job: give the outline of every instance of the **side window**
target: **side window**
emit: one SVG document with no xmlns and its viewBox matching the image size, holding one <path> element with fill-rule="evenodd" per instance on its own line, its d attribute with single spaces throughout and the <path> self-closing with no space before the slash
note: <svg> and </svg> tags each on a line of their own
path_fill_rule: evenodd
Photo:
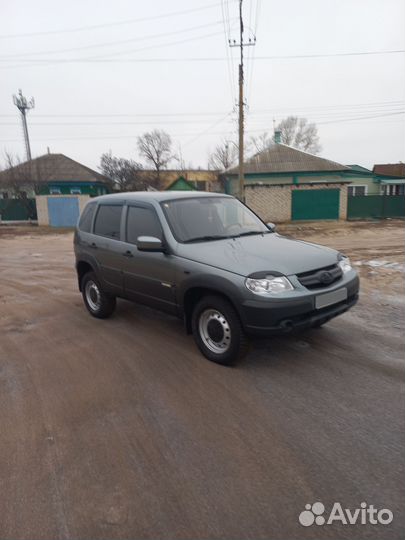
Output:
<svg viewBox="0 0 405 540">
<path fill-rule="evenodd" d="M 96 205 L 94 204 L 87 204 L 83 211 L 82 215 L 81 215 L 78 227 L 81 231 L 86 232 L 90 232 L 91 228 L 92 221 L 96 207 Z"/>
<path fill-rule="evenodd" d="M 132 207 L 128 207 L 127 220 L 127 226 L 126 233 L 128 243 L 136 244 L 138 236 L 150 236 L 162 239 L 162 230 L 157 215 L 153 209 L 138 207 Z"/>
<path fill-rule="evenodd" d="M 121 221 L 122 205 L 100 205 L 97 214 L 94 229 L 94 233 L 97 235 L 103 236 L 119 240 L 120 238 L 120 225 Z"/>
</svg>

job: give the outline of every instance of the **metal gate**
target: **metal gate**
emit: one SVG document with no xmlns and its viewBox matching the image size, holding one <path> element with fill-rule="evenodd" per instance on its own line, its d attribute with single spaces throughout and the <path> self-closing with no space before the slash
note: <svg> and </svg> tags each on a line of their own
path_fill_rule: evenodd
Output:
<svg viewBox="0 0 405 540">
<path fill-rule="evenodd" d="M 335 220 L 339 219 L 340 194 L 340 189 L 308 189 L 298 190 L 292 190 L 292 220 Z"/>
<path fill-rule="evenodd" d="M 79 202 L 77 197 L 48 197 L 47 201 L 48 207 L 49 225 L 55 227 L 74 227 L 76 224 L 79 217 Z"/>
</svg>

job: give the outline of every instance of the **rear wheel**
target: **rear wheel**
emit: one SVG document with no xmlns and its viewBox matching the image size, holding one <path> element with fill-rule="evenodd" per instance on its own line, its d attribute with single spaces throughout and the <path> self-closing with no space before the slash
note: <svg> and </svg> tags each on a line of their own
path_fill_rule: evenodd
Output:
<svg viewBox="0 0 405 540">
<path fill-rule="evenodd" d="M 87 309 L 91 315 L 97 318 L 108 318 L 114 312 L 116 305 L 116 300 L 114 296 L 109 295 L 103 291 L 97 278 L 94 272 L 87 272 L 82 279 L 82 296 Z"/>
<path fill-rule="evenodd" d="M 201 299 L 195 307 L 192 316 L 192 330 L 195 341 L 197 345 L 206 358 L 214 362 L 224 365 L 230 365 L 245 355 L 248 349 L 248 340 L 244 332 L 238 316 L 232 305 L 225 299 L 219 296 L 206 296 Z"/>
</svg>

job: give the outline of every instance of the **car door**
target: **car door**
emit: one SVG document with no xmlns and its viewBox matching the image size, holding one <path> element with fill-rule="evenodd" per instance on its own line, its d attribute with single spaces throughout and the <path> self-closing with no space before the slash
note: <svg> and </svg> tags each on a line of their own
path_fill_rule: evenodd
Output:
<svg viewBox="0 0 405 540">
<path fill-rule="evenodd" d="M 125 223 L 126 256 L 123 264 L 124 276 L 124 291 L 126 296 L 132 299 L 171 313 L 176 313 L 177 309 L 175 298 L 175 288 L 174 284 L 175 264 L 172 256 L 168 253 L 139 251 L 137 247 L 137 238 L 141 236 L 156 237 L 164 241 L 162 228 L 157 213 L 152 205 L 140 203 L 127 205 Z"/>
<path fill-rule="evenodd" d="M 88 246 L 92 251 L 99 265 L 99 277 L 103 282 L 103 286 L 110 292 L 119 296 L 123 294 L 123 281 L 122 260 L 124 259 L 125 247 L 125 243 L 121 241 L 121 233 L 123 214 L 123 202 L 99 204 L 95 218 L 93 234 L 89 242 Z"/>
</svg>

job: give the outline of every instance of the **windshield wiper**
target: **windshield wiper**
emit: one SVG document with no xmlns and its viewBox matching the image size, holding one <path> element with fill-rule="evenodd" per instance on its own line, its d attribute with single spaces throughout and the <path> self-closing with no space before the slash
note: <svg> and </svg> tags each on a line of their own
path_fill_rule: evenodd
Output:
<svg viewBox="0 0 405 540">
<path fill-rule="evenodd" d="M 231 236 L 217 235 L 204 235 L 206 236 L 196 237 L 184 241 L 184 243 L 199 242 L 207 241 L 224 239 L 231 238 Z"/>
<path fill-rule="evenodd" d="M 270 232 L 269 230 L 265 230 L 263 231 L 249 231 L 245 232 L 232 236 L 233 238 L 237 238 L 245 236 L 262 234 L 266 234 Z"/>
</svg>

